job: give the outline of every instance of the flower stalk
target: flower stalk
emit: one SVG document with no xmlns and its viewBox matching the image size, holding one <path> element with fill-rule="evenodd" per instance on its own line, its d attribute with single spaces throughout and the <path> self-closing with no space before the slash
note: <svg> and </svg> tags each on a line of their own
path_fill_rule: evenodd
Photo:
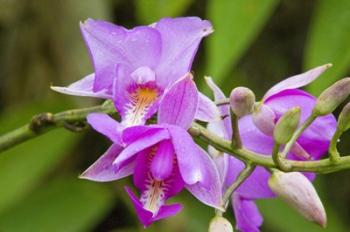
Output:
<svg viewBox="0 0 350 232">
<path fill-rule="evenodd" d="M 98 106 L 79 109 L 74 109 L 57 113 L 52 115 L 51 123 L 44 123 L 42 124 L 34 130 L 31 126 L 33 123 L 32 119 L 28 124 L 0 136 L 0 153 L 14 146 L 36 137 L 49 131 L 56 128 L 65 127 L 65 124 L 84 123 L 88 114 L 94 112 L 103 112 L 112 115 L 116 114 L 114 107 L 109 102 Z M 244 148 L 231 148 L 231 141 L 226 140 L 209 131 L 197 123 L 193 123 L 188 131 L 191 135 L 211 145 L 218 150 L 234 156 L 242 161 L 268 168 L 278 168 L 271 157 L 248 150 Z M 332 162 L 329 158 L 315 161 L 302 161 L 288 160 L 281 156 L 281 161 L 287 165 L 287 169 L 282 171 L 289 172 L 296 171 L 322 173 L 330 173 L 348 169 L 350 169 L 350 156 L 345 155 L 340 157 L 337 163 Z M 294 134 L 288 144 L 292 144 L 301 133 L 315 120 L 316 116 L 310 116 L 304 123 Z M 38 118 L 35 120 L 43 120 Z"/>
</svg>

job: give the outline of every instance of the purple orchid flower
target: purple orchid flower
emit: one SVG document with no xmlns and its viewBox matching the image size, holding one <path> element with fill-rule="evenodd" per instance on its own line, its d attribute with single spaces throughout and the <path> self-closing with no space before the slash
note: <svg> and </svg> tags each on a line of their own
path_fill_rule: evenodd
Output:
<svg viewBox="0 0 350 232">
<path fill-rule="evenodd" d="M 56 91 L 67 94 L 112 99 L 122 119 L 122 125 L 126 127 L 136 125 L 141 125 L 156 112 L 161 98 L 164 92 L 169 86 L 190 71 L 192 63 L 200 42 L 202 38 L 210 34 L 213 30 L 210 22 L 196 17 L 185 17 L 181 18 L 163 18 L 158 22 L 148 26 L 139 26 L 130 30 L 104 21 L 88 19 L 80 27 L 91 56 L 95 72 L 67 87 L 51 87 Z M 208 115 L 198 109 L 198 118 L 206 119 Z M 211 103 L 201 94 L 201 102 L 209 104 Z"/>
<path fill-rule="evenodd" d="M 305 121 L 310 114 L 315 104 L 316 98 L 304 91 L 297 89 L 308 84 L 314 80 L 330 66 L 324 65 L 299 75 L 291 77 L 275 85 L 267 92 L 263 98 L 262 103 L 269 113 L 268 115 L 273 115 L 273 124 L 289 109 L 296 106 L 301 107 L 301 122 Z M 271 174 L 261 167 L 257 167 L 250 177 L 232 194 L 233 209 L 235 213 L 237 229 L 243 232 L 258 232 L 263 220 L 261 215 L 253 200 L 274 197 L 275 195 L 268 186 L 268 180 Z M 298 139 L 296 143 L 296 148 L 292 149 L 287 156 L 288 159 L 300 160 L 311 159 L 319 159 L 326 154 L 331 139 L 336 129 L 336 118 L 331 114 L 316 119 L 304 132 Z M 257 126 L 253 119 L 252 115 L 243 116 L 239 121 L 239 126 L 240 134 L 244 147 L 262 154 L 271 155 L 274 142 L 271 135 Z M 244 163 L 237 159 L 226 154 L 218 155 L 216 150 L 210 147 L 211 154 L 216 157 L 215 162 L 220 172 L 223 192 L 230 186 L 244 167 Z M 207 125 L 209 129 L 227 139 L 231 139 L 232 131 L 229 116 L 220 122 L 211 122 Z M 210 78 L 206 78 L 209 86 L 213 91 L 216 101 L 226 97 Z M 229 107 L 221 105 L 220 110 L 223 115 L 230 115 Z M 315 174 L 311 173 L 304 173 L 310 180 L 314 180 Z"/>
<path fill-rule="evenodd" d="M 110 138 L 114 143 L 106 153 L 82 174 L 82 178 L 98 181 L 109 181 L 118 179 L 133 173 L 134 184 L 140 192 L 140 199 L 126 186 L 126 190 L 133 203 L 140 220 L 145 227 L 157 220 L 174 215 L 183 208 L 180 204 L 165 205 L 166 200 L 180 192 L 184 188 L 191 192 L 195 197 L 205 204 L 217 208 L 221 208 L 221 186 L 218 173 L 214 163 L 202 148 L 196 145 L 187 131 L 195 117 L 198 101 L 198 92 L 190 73 L 172 84 L 161 100 L 158 113 L 158 125 L 135 126 L 124 129 L 122 134 L 116 132 L 121 125 L 106 115 L 98 113 L 90 114 L 87 121 L 98 131 Z"/>
</svg>

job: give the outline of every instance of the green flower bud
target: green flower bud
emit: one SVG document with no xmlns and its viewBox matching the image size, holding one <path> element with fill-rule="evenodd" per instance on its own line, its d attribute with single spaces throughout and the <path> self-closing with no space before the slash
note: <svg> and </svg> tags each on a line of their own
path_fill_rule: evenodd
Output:
<svg viewBox="0 0 350 232">
<path fill-rule="evenodd" d="M 231 91 L 230 98 L 230 103 L 232 111 L 239 117 L 241 117 L 251 113 L 255 102 L 255 94 L 249 89 L 245 87 L 236 87 Z"/>
<path fill-rule="evenodd" d="M 215 216 L 210 222 L 209 228 L 208 231 L 211 232 L 232 232 L 234 231 L 232 226 L 229 221 L 225 218 L 221 216 Z"/>
<path fill-rule="evenodd" d="M 339 80 L 331 86 L 324 90 L 318 98 L 315 106 L 313 110 L 313 114 L 319 116 L 328 114 L 332 112 L 347 98 L 350 93 L 350 77 Z"/>
<path fill-rule="evenodd" d="M 271 176 L 268 182 L 269 186 L 274 193 L 285 201 L 299 212 L 303 216 L 307 219 L 318 224 L 324 228 L 326 226 L 327 220 L 326 213 L 322 203 L 315 189 L 310 181 L 302 174 L 298 172 L 294 172 L 286 173 L 276 170 L 275 170 Z"/>
<path fill-rule="evenodd" d="M 350 127 L 350 103 L 347 103 L 345 107 L 342 110 L 338 118 L 338 129 L 342 131 L 343 132 L 349 129 Z"/>
<path fill-rule="evenodd" d="M 274 129 L 273 136 L 274 134 L 274 140 L 279 144 L 286 144 L 291 138 L 298 126 L 301 114 L 301 110 L 300 107 L 293 107 L 281 116 L 281 117 L 278 121 Z"/>
</svg>

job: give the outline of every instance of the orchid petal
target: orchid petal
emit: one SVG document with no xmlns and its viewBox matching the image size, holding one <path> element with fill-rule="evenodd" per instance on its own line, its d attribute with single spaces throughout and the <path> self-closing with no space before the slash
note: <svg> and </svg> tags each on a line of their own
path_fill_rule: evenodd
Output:
<svg viewBox="0 0 350 232">
<path fill-rule="evenodd" d="M 195 116 L 195 119 L 206 122 L 217 121 L 218 121 L 221 119 L 221 115 L 217 107 L 213 101 L 203 94 L 199 92 L 198 104 Z"/>
<path fill-rule="evenodd" d="M 330 141 L 335 131 L 336 127 L 336 120 L 332 113 L 318 118 L 306 129 L 298 139 L 298 143 L 302 146 L 305 151 L 311 155 L 314 159 L 318 159 L 325 154 L 328 149 Z M 301 90 L 285 90 L 268 98 L 265 103 L 267 105 L 275 112 L 277 117 L 279 117 L 289 109 L 298 105 L 301 109 L 301 123 L 305 121 L 311 114 L 313 108 L 317 100 L 311 95 Z"/>
<path fill-rule="evenodd" d="M 181 204 L 177 203 L 173 204 L 165 205 L 162 205 L 157 214 L 153 219 L 154 221 L 162 219 L 176 215 L 179 212 L 183 209 L 183 206 Z"/>
<path fill-rule="evenodd" d="M 132 30 L 128 30 L 124 28 L 104 21 L 88 19 L 83 23 L 81 25 L 81 30 L 89 50 L 94 64 L 96 79 L 94 89 L 96 91 L 111 87 L 113 80 L 113 71 L 112 70 L 115 64 L 120 63 L 124 64 L 133 69 L 143 66 L 154 68 L 158 62 L 160 57 L 161 48 L 159 45 L 161 44 L 161 40 L 159 32 L 153 28 L 145 26 L 136 27 Z"/>
<path fill-rule="evenodd" d="M 192 79 L 192 75 L 189 73 L 182 78 L 171 86 L 168 91 L 166 91 L 162 99 L 159 107 L 158 116 L 158 123 L 165 123 L 180 126 L 184 128 L 189 128 L 194 118 L 197 109 L 198 97 L 198 91 L 195 84 Z"/>
<path fill-rule="evenodd" d="M 155 81 L 155 74 L 153 70 L 146 66 L 144 66 L 137 69 L 133 72 L 131 74 L 131 78 L 138 84 L 146 84 L 146 83 Z"/>
<path fill-rule="evenodd" d="M 139 219 L 144 226 L 145 227 L 149 226 L 153 221 L 152 219 L 153 215 L 153 213 L 143 208 L 143 206 L 140 201 L 131 190 L 130 188 L 126 186 L 125 189 L 129 196 L 131 200 L 136 211 L 136 213 Z"/>
<path fill-rule="evenodd" d="M 148 82 L 147 81 L 152 80 L 153 71 L 146 67 L 141 67 L 135 71 L 131 73 L 129 69 L 125 65 L 119 64 L 116 67 L 116 71 L 117 75 L 113 84 L 113 99 L 116 107 L 122 118 L 122 124 L 127 127 L 134 125 L 144 124 L 146 120 L 152 116 L 156 111 L 158 107 L 159 101 L 159 97 L 163 92 L 152 81 Z M 141 82 L 145 81 L 147 83 L 139 84 L 140 80 Z"/>
<path fill-rule="evenodd" d="M 275 195 L 270 189 L 268 185 L 268 180 L 271 174 L 262 167 L 256 167 L 252 174 L 246 179 L 236 191 L 238 193 L 242 196 L 248 199 L 252 199 L 267 198 L 274 197 Z M 226 179 L 224 184 L 224 188 L 228 188 L 236 179 L 239 174 L 244 168 L 245 166 L 243 162 L 233 157 L 229 157 L 229 164 L 227 170 L 230 170 L 226 175 Z"/>
<path fill-rule="evenodd" d="M 123 128 L 119 123 L 108 115 L 104 113 L 90 113 L 87 117 L 87 121 L 95 130 L 109 138 L 113 142 L 118 144 L 122 144 L 121 135 Z"/>
<path fill-rule="evenodd" d="M 200 167 L 201 164 L 199 160 L 199 154 L 198 156 L 199 151 L 191 136 L 189 135 L 187 131 L 179 127 L 172 126 L 168 128 L 171 138 L 177 159 L 180 172 L 182 177 L 186 184 L 194 184 L 204 179 L 204 173 L 201 171 L 205 168 Z"/>
<path fill-rule="evenodd" d="M 198 48 L 201 39 L 209 34 L 213 31 L 212 26 L 209 21 L 201 19 L 197 17 L 182 17 L 178 18 L 163 18 L 154 26 L 161 33 L 162 53 L 159 66 L 156 68 L 157 78 L 157 82 L 164 88 L 177 80 L 190 71 L 194 56 Z"/>
<path fill-rule="evenodd" d="M 123 142 L 127 145 L 133 142 L 138 139 L 143 137 L 143 136 L 148 134 L 151 133 L 160 132 L 158 131 L 164 130 L 164 127 L 160 125 L 154 124 L 153 125 L 149 125 L 145 126 L 144 125 L 136 126 L 129 127 L 124 129 L 122 134 L 122 138 Z"/>
<path fill-rule="evenodd" d="M 156 153 L 153 158 L 150 166 L 150 170 L 153 176 L 156 180 L 161 181 L 166 179 L 172 174 L 173 170 L 174 154 L 174 150 L 170 140 L 166 140 L 159 143 Z"/>
<path fill-rule="evenodd" d="M 304 73 L 290 77 L 278 83 L 268 90 L 266 94 L 264 95 L 263 100 L 264 100 L 275 94 L 288 89 L 296 89 L 307 85 L 316 79 L 326 70 L 332 66 L 331 64 L 327 64 L 315 68 L 308 71 Z"/>
<path fill-rule="evenodd" d="M 201 181 L 194 184 L 187 184 L 186 189 L 200 201 L 205 204 L 212 207 L 222 210 L 222 183 L 220 179 L 220 175 L 217 170 L 214 161 L 208 157 L 204 150 L 197 146 L 198 151 L 199 151 L 198 155 L 200 160 L 198 165 L 200 165 L 203 169 L 204 177 Z"/>
<path fill-rule="evenodd" d="M 236 229 L 237 229 L 243 232 L 258 232 L 260 231 L 259 227 L 263 224 L 263 219 L 255 203 L 251 200 L 245 199 L 238 194 L 233 194 L 232 199 L 233 204 L 233 208 L 236 220 Z"/>
<path fill-rule="evenodd" d="M 134 170 L 133 181 L 136 187 L 142 192 L 147 191 L 147 184 L 149 188 L 150 176 L 151 178 L 150 171 L 150 164 L 151 160 L 150 157 L 154 151 L 153 148 L 148 148 L 138 153 L 136 160 L 136 165 Z M 167 179 L 163 181 L 164 185 L 167 189 L 164 189 L 164 200 L 165 200 L 175 195 L 181 191 L 184 187 L 184 183 L 180 174 L 178 168 L 176 164 L 174 164 L 172 175 Z"/>
<path fill-rule="evenodd" d="M 100 182 L 105 182 L 117 180 L 130 175 L 133 173 L 135 164 L 133 161 L 127 162 L 120 167 L 119 170 L 114 166 L 112 164 L 115 159 L 119 155 L 123 148 L 117 144 L 113 144 L 100 158 L 85 171 L 80 176 L 80 178 Z"/>
<path fill-rule="evenodd" d="M 116 159 L 113 163 L 114 164 L 118 166 L 119 165 L 123 162 L 131 158 L 139 152 L 154 145 L 163 140 L 168 139 L 170 138 L 169 134 L 167 130 L 161 130 L 153 133 L 148 133 L 144 136 L 135 141 L 127 146 Z"/>
<path fill-rule="evenodd" d="M 220 208 L 221 204 L 221 187 L 219 175 L 214 163 L 202 149 L 196 145 L 189 134 L 182 128 L 174 126 L 170 126 L 168 129 L 172 140 L 177 159 L 180 172 L 184 181 L 187 185 L 186 188 L 198 199 L 205 204 L 213 207 Z"/>
<path fill-rule="evenodd" d="M 79 96 L 94 97 L 99 98 L 103 98 L 107 99 L 111 98 L 111 94 L 108 93 L 106 89 L 96 92 L 93 91 L 93 85 L 95 78 L 95 74 L 91 74 L 80 80 L 73 83 L 66 87 L 52 86 L 51 87 L 52 90 L 65 94 Z"/>
<path fill-rule="evenodd" d="M 231 139 L 232 135 L 231 117 L 229 105 L 223 105 L 218 107 L 220 111 L 222 117 L 226 116 L 225 117 L 222 121 L 225 129 L 225 135 L 227 135 L 223 138 L 230 139 Z M 226 99 L 226 97 L 224 93 L 222 91 L 215 83 L 211 77 L 205 77 L 205 80 L 208 86 L 213 92 L 215 101 L 220 101 L 218 100 Z"/>
<path fill-rule="evenodd" d="M 155 124 L 151 124 L 153 125 L 144 125 L 129 127 L 124 129 L 123 132 L 122 137 L 123 141 L 127 144 L 129 144 L 143 137 L 145 137 L 149 134 L 151 134 L 165 130 L 163 126 Z"/>
</svg>

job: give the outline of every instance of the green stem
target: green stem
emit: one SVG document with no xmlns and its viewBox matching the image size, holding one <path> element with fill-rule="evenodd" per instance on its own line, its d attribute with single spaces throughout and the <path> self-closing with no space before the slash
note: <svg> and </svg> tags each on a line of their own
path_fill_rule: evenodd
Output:
<svg viewBox="0 0 350 232">
<path fill-rule="evenodd" d="M 240 136 L 238 123 L 238 119 L 237 115 L 236 115 L 232 112 L 231 120 L 232 130 L 232 144 L 233 148 L 241 148 L 242 146 L 242 144 Z"/>
<path fill-rule="evenodd" d="M 281 157 L 284 158 L 285 158 L 292 147 L 301 134 L 303 133 L 306 128 L 308 128 L 317 117 L 313 114 L 311 114 L 302 125 L 302 126 L 297 129 L 294 133 L 291 139 L 290 140 L 286 145 L 282 153 L 281 152 Z"/>
<path fill-rule="evenodd" d="M 23 126 L 19 128 L 0 136 L 0 153 L 16 145 L 47 132 L 52 129 L 60 127 L 67 127 L 71 124 L 73 126 L 66 129 L 71 129 L 75 126 L 73 124 L 78 122 L 82 123 L 86 120 L 86 116 L 90 113 L 94 112 L 115 113 L 115 110 L 112 104 L 108 101 L 101 105 L 87 108 L 70 110 L 61 112 L 56 114 L 48 113 L 42 113 L 37 115 L 32 118 L 30 122 Z"/>
<path fill-rule="evenodd" d="M 245 168 L 241 171 L 236 179 L 229 187 L 225 192 L 223 198 L 223 208 L 226 210 L 231 196 L 236 189 L 244 182 L 244 180 L 248 178 L 254 170 L 255 168 L 255 166 L 250 164 L 246 164 Z"/>
<path fill-rule="evenodd" d="M 339 130 L 339 128 L 338 127 L 335 133 L 332 138 L 329 149 L 330 160 L 333 162 L 335 162 L 339 161 L 340 155 L 337 149 L 337 144 L 339 139 L 343 132 L 344 131 Z"/>
<path fill-rule="evenodd" d="M 47 132 L 54 128 L 63 127 L 70 129 L 76 124 L 84 124 L 86 120 L 86 116 L 90 113 L 95 112 L 101 112 L 109 114 L 114 114 L 116 113 L 113 105 L 109 102 L 100 106 L 91 107 L 82 109 L 69 110 L 55 114 L 47 113 L 40 114 L 36 116 L 27 124 L 19 128 L 0 136 L 0 152 L 4 151 L 18 144 Z M 191 135 L 200 139 L 220 151 L 231 155 L 244 162 L 269 168 L 274 168 L 281 169 L 274 162 L 271 156 L 265 154 L 261 154 L 242 148 L 236 148 L 231 146 L 231 141 L 226 140 L 212 133 L 197 123 L 193 123 L 191 128 L 188 130 Z M 280 159 L 286 166 L 283 171 L 288 172 L 293 171 L 297 171 L 321 173 L 328 173 L 335 172 L 347 169 L 350 169 L 350 156 L 340 156 L 337 162 L 333 162 L 329 159 L 325 159 L 316 161 L 300 161 L 288 160 L 282 157 Z M 306 125 L 311 124 L 314 119 L 310 119 Z M 301 129 L 299 133 L 303 133 Z"/>
</svg>

